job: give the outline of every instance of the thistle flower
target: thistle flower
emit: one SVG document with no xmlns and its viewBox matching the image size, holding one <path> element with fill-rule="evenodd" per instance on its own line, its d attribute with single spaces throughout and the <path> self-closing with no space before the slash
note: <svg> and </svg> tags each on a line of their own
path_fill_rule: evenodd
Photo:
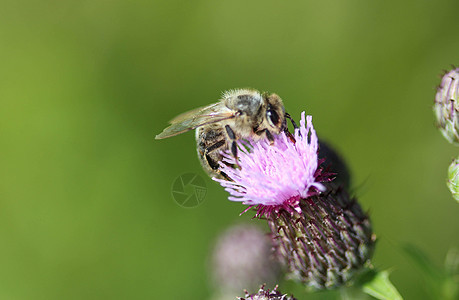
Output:
<svg viewBox="0 0 459 300">
<path fill-rule="evenodd" d="M 455 200 L 459 201 L 459 161 L 458 159 L 454 159 L 452 163 L 450 165 L 448 169 L 448 176 L 447 185 L 452 195 Z"/>
<path fill-rule="evenodd" d="M 282 294 L 278 289 L 278 288 L 277 284 L 271 292 L 269 289 L 265 290 L 265 285 L 262 285 L 259 290 L 256 294 L 249 294 L 246 290 L 245 292 L 245 296 L 243 297 L 239 297 L 236 299 L 243 300 L 296 300 L 296 298 L 291 297 L 286 294 Z"/>
<path fill-rule="evenodd" d="M 436 120 L 436 124 L 445 138 L 451 143 L 458 145 L 459 143 L 459 117 L 458 113 L 459 109 L 459 68 L 455 68 L 444 75 L 436 93 L 434 106 L 433 108 Z"/>
<path fill-rule="evenodd" d="M 230 194 L 229 200 L 242 202 L 250 207 L 257 206 L 257 217 L 264 216 L 269 217 L 273 212 L 277 213 L 282 209 L 292 212 L 300 212 L 299 204 L 300 200 L 326 190 L 323 183 L 330 180 L 319 167 L 318 152 L 318 139 L 312 124 L 312 117 L 307 115 L 307 125 L 303 111 L 300 123 L 300 128 L 295 130 L 294 137 L 296 142 L 292 143 L 285 133 L 276 136 L 272 146 L 266 139 L 254 144 L 250 141 L 240 142 L 241 150 L 237 161 L 228 153 L 224 153 L 224 163 L 220 163 L 220 169 L 228 175 L 233 181 L 229 181 L 222 179 L 213 179 L 222 185 Z M 231 168 L 237 163 L 241 168 Z"/>
<path fill-rule="evenodd" d="M 256 226 L 247 224 L 238 224 L 227 229 L 220 235 L 214 247 L 212 255 L 211 268 L 213 280 L 220 293 L 226 295 L 234 295 L 245 288 L 251 291 L 256 290 L 261 284 L 266 283 L 271 285 L 278 281 L 280 274 L 280 266 L 272 253 L 272 244 L 268 234 Z"/>
<path fill-rule="evenodd" d="M 256 143 L 246 142 L 238 158 L 239 168 L 234 169 L 223 163 L 220 168 L 234 181 L 217 180 L 230 194 L 229 200 L 240 201 L 249 206 L 246 211 L 252 207 L 257 209 L 256 217 L 266 217 L 271 231 L 276 253 L 285 266 L 290 277 L 314 289 L 323 289 L 334 288 L 350 282 L 362 267 L 368 265 L 373 251 L 375 240 L 368 217 L 361 209 L 355 199 L 351 199 L 343 188 L 332 183 L 330 177 L 319 167 L 321 163 L 318 158 L 318 140 L 309 115 L 306 119 L 303 111 L 299 129 L 295 130 L 293 142 L 283 133 L 276 137 L 273 146 L 266 141 Z M 226 163 L 234 164 L 237 162 L 229 155 L 225 155 Z"/>
</svg>

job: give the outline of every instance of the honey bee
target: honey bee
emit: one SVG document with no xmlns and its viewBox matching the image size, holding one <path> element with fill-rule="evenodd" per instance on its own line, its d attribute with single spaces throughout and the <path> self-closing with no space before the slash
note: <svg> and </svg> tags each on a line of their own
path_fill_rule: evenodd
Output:
<svg viewBox="0 0 459 300">
<path fill-rule="evenodd" d="M 219 102 L 183 113 L 170 121 L 171 125 L 157 135 L 155 139 L 162 139 L 174 136 L 191 130 L 196 129 L 196 137 L 198 157 L 204 170 L 212 177 L 230 179 L 224 173 L 219 170 L 219 162 L 223 160 L 222 151 L 230 149 L 232 155 L 237 158 L 238 146 L 236 140 L 250 138 L 255 142 L 266 137 L 273 144 L 274 136 L 284 131 L 288 133 L 286 118 L 290 119 L 294 127 L 297 127 L 295 123 L 285 111 L 281 98 L 276 94 L 261 93 L 252 89 L 238 89 L 225 92 Z"/>
</svg>

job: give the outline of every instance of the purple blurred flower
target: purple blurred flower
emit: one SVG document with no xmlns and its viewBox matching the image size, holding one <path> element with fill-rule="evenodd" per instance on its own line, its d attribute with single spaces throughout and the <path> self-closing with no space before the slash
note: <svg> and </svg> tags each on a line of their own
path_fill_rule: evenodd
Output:
<svg viewBox="0 0 459 300">
<path fill-rule="evenodd" d="M 224 163 L 221 163 L 221 170 L 227 174 L 233 181 L 229 181 L 222 179 L 215 179 L 230 193 L 229 200 L 242 202 L 250 207 L 257 206 L 257 216 L 263 215 L 268 216 L 273 212 L 277 212 L 281 209 L 300 212 L 299 201 L 325 190 L 325 186 L 320 182 L 329 181 L 327 175 L 319 168 L 318 151 L 318 139 L 312 124 L 312 116 L 306 116 L 303 111 L 300 122 L 300 128 L 295 130 L 294 136 L 295 142 L 291 141 L 289 137 L 283 132 L 276 137 L 272 146 L 267 139 L 254 143 L 250 141 L 239 141 L 240 151 L 237 162 L 228 152 L 224 154 Z M 232 168 L 236 163 L 241 168 Z"/>
<path fill-rule="evenodd" d="M 276 260 L 272 252 L 272 244 L 269 235 L 256 226 L 247 224 L 239 224 L 229 228 L 219 235 L 213 250 L 211 263 L 212 267 L 211 271 L 216 287 L 224 294 L 232 294 L 240 291 L 245 288 L 251 291 L 256 290 L 263 282 L 272 285 L 279 280 L 280 274 L 280 265 Z"/>
</svg>

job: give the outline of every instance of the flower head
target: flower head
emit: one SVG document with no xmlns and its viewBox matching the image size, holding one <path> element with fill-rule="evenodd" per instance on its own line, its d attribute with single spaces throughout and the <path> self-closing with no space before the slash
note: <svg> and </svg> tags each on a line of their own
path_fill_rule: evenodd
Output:
<svg viewBox="0 0 459 300">
<path fill-rule="evenodd" d="M 319 168 L 318 151 L 318 139 L 312 124 L 312 116 L 306 116 L 304 111 L 301 116 L 300 128 L 295 130 L 294 137 L 296 142 L 292 142 L 286 134 L 282 133 L 275 137 L 274 144 L 271 145 L 267 139 L 254 143 L 250 141 L 240 142 L 240 152 L 237 161 L 228 153 L 223 154 L 225 163 L 221 163 L 221 170 L 227 174 L 233 181 L 216 179 L 230 194 L 229 200 L 242 202 L 250 207 L 258 205 L 258 215 L 264 214 L 268 215 L 273 211 L 277 211 L 282 208 L 289 210 L 299 210 L 299 200 L 313 195 L 325 189 L 321 181 L 326 181 L 326 177 Z M 232 168 L 234 164 L 238 164 L 241 168 Z"/>
<path fill-rule="evenodd" d="M 310 289 L 331 289 L 350 283 L 363 268 L 369 266 L 376 238 L 372 231 L 371 222 L 354 198 L 350 197 L 346 190 L 346 184 L 330 182 L 329 174 L 322 171 L 320 165 L 327 165 L 330 152 L 322 153 L 324 161 L 318 160 L 318 140 L 312 124 L 311 115 L 306 118 L 303 111 L 299 129 L 295 130 L 293 142 L 283 133 L 276 137 L 273 145 L 264 140 L 254 143 L 250 141 L 240 144 L 242 149 L 237 161 L 231 155 L 226 154 L 221 168 L 233 181 L 217 180 L 231 195 L 230 200 L 242 202 L 250 207 L 257 205 L 257 215 L 266 217 L 270 229 L 275 252 L 286 270 L 289 277 L 301 282 Z M 241 168 L 231 168 L 238 164 Z"/>
</svg>

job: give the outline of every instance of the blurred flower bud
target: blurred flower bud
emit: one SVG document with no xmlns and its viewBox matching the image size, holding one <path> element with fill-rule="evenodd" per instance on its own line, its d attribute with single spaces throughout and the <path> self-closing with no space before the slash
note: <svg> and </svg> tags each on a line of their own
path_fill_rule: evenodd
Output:
<svg viewBox="0 0 459 300">
<path fill-rule="evenodd" d="M 442 78 L 440 85 L 437 89 L 434 106 L 433 108 L 436 120 L 436 125 L 440 130 L 443 135 L 450 143 L 459 144 L 459 118 L 458 114 L 459 106 L 458 102 L 459 98 L 459 68 L 456 68 L 445 74 Z"/>
<path fill-rule="evenodd" d="M 448 176 L 447 185 L 452 195 L 455 200 L 459 201 L 459 161 L 458 159 L 454 159 L 452 163 L 450 165 L 448 169 Z"/>
<path fill-rule="evenodd" d="M 268 220 L 279 257 L 284 260 L 287 267 L 289 277 L 304 284 L 312 289 L 331 289 L 350 283 L 356 274 L 368 265 L 374 249 L 375 239 L 368 216 L 362 210 L 358 203 L 347 194 L 342 187 L 330 189 L 323 193 L 300 200 L 301 212 L 296 212 L 281 210 L 276 216 L 272 215 Z"/>
<path fill-rule="evenodd" d="M 259 290 L 256 294 L 249 294 L 246 290 L 245 293 L 246 293 L 244 297 L 238 297 L 239 300 L 296 300 L 296 298 L 291 297 L 286 294 L 282 294 L 278 289 L 278 288 L 277 284 L 274 289 L 271 291 L 269 289 L 265 289 L 265 285 L 262 285 Z"/>
<path fill-rule="evenodd" d="M 244 224 L 240 224 L 232 227 L 222 233 L 217 241 L 213 252 L 212 261 L 212 273 L 215 284 L 221 294 L 231 295 L 234 300 L 234 295 L 245 289 L 252 291 L 256 291 L 262 283 L 267 283 L 271 285 L 278 281 L 280 274 L 280 267 L 273 254 L 272 249 L 272 243 L 268 234 L 264 232 L 256 226 Z"/>
</svg>

